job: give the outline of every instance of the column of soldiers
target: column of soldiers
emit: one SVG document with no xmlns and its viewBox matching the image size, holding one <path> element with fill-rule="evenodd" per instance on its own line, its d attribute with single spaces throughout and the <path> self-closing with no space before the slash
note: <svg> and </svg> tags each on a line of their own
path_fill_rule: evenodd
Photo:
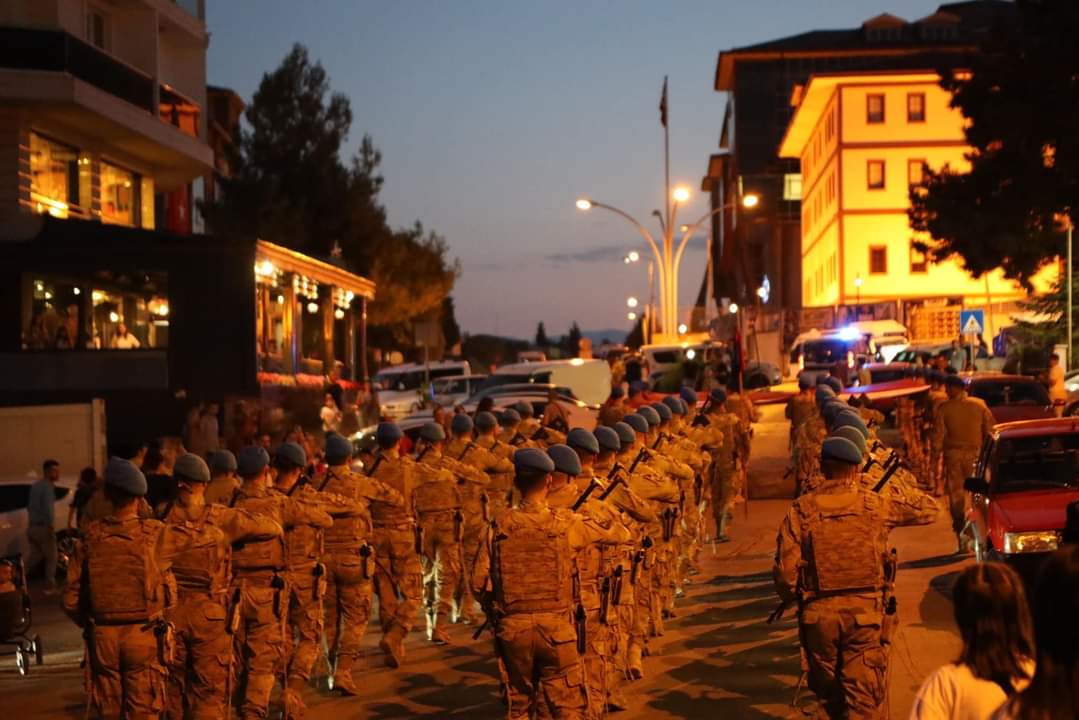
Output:
<svg viewBox="0 0 1079 720">
<path fill-rule="evenodd" d="M 838 389 L 827 378 L 815 386 L 802 380 L 799 393 L 788 405 L 797 485 L 796 500 L 779 528 L 773 576 L 781 603 L 772 620 L 790 606 L 796 606 L 805 681 L 817 697 L 820 717 L 887 717 L 889 647 L 899 620 L 894 588 L 897 565 L 896 550 L 888 548 L 888 535 L 893 527 L 930 524 L 941 511 L 934 497 L 925 491 L 917 473 L 924 467 L 908 463 L 901 454 L 884 446 L 872 426 L 881 419 L 837 398 Z"/>
<path fill-rule="evenodd" d="M 266 718 L 277 686 L 284 718 L 305 716 L 305 690 L 324 676 L 330 689 L 348 695 L 361 694 L 353 674 L 376 595 L 382 636 L 379 645 L 386 666 L 403 665 L 406 640 L 423 608 L 429 642 L 450 643 L 449 622 L 469 622 L 494 634 L 508 717 L 597 718 L 629 706 L 625 690 L 644 675 L 650 639 L 661 634 L 688 577 L 695 573 L 710 503 L 718 528 L 712 539 L 723 541 L 749 449 L 749 423 L 727 408 L 733 402 L 719 389 L 698 410 L 695 392 L 646 406 L 594 431 L 545 426 L 532 417 L 531 406 L 454 418 L 449 433 L 436 422 L 421 427 L 414 457 L 400 454 L 401 429 L 391 422 L 378 425 L 377 451 L 356 470 L 351 442 L 333 433 L 325 441 L 326 470 L 311 478 L 303 473 L 309 462 L 301 446 L 284 442 L 272 456 L 258 446 L 214 454 L 209 464 L 191 453 L 176 460 L 177 498 L 155 509 L 145 505 L 146 479 L 133 463 L 113 457 L 104 476 L 108 512 L 90 524 L 70 566 L 64 609 L 85 630 L 88 707 L 97 717 Z"/>
</svg>

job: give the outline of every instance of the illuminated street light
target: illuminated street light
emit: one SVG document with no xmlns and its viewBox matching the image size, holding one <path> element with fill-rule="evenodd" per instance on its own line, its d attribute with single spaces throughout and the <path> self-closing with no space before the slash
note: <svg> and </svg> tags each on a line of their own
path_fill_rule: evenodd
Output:
<svg viewBox="0 0 1079 720">
<path fill-rule="evenodd" d="M 113 310 L 109 315 L 110 322 L 115 323 L 119 322 L 120 318 L 118 314 Z"/>
<path fill-rule="evenodd" d="M 696 351 L 692 348 L 689 348 L 685 354 L 687 359 L 691 361 L 695 359 L 696 355 Z"/>
<path fill-rule="evenodd" d="M 309 302 L 306 307 L 308 312 L 311 314 L 317 313 L 318 309 L 318 304 L 315 302 Z"/>
<path fill-rule="evenodd" d="M 679 203 L 684 203 L 688 201 L 690 197 L 690 191 L 688 187 L 684 186 L 679 186 L 673 191 L 672 196 L 675 201 Z"/>
<path fill-rule="evenodd" d="M 344 319 L 345 315 L 344 310 L 337 308 L 334 312 L 335 319 L 340 320 Z"/>
<path fill-rule="evenodd" d="M 733 314 L 737 314 L 739 307 L 737 303 L 731 302 L 733 303 L 730 303 L 728 308 L 730 313 Z"/>
<path fill-rule="evenodd" d="M 687 324 L 683 323 L 678 325 L 678 333 L 683 335 L 687 333 L 688 329 Z"/>
<path fill-rule="evenodd" d="M 635 308 L 639 305 L 637 297 L 631 296 L 627 298 L 626 304 L 630 308 Z"/>
<path fill-rule="evenodd" d="M 857 274 L 854 280 L 854 284 L 856 288 L 856 305 L 860 305 L 860 293 L 863 282 L 863 280 L 860 274 Z"/>
<path fill-rule="evenodd" d="M 747 193 L 742 199 L 742 206 L 749 209 L 755 208 L 760 203 L 760 196 L 755 193 Z"/>
<path fill-rule="evenodd" d="M 637 313 L 632 311 L 631 311 L 626 314 L 629 321 L 636 321 L 638 317 Z"/>
<path fill-rule="evenodd" d="M 579 198 L 576 202 L 576 207 L 581 210 L 587 210 L 591 209 L 593 205 L 592 201 L 586 198 Z"/>
<path fill-rule="evenodd" d="M 627 258 L 629 262 L 634 263 L 640 261 L 640 254 L 635 250 L 633 250 L 628 253 Z"/>
</svg>

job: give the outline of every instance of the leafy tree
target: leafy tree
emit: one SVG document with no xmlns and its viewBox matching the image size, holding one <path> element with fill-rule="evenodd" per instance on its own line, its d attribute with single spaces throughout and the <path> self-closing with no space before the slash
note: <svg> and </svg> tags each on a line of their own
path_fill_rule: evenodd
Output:
<svg viewBox="0 0 1079 720">
<path fill-rule="evenodd" d="M 645 344 L 644 322 L 646 322 L 647 314 L 641 313 L 638 318 L 632 329 L 627 335 L 624 342 L 628 348 L 636 349 Z"/>
<path fill-rule="evenodd" d="M 1016 22 L 993 28 L 979 53 L 971 55 L 968 72 L 942 72 L 942 86 L 953 93 L 952 104 L 967 120 L 964 133 L 973 150 L 968 155 L 970 171 L 949 167 L 927 173 L 923 185 L 911 189 L 910 226 L 932 237 L 921 245 L 935 262 L 958 256 L 965 268 L 976 276 L 1000 267 L 1006 275 L 1030 288 L 1030 279 L 1048 260 L 1063 253 L 1062 221 L 1069 213 L 1073 222 L 1079 217 L 1079 84 L 1074 80 L 1079 74 L 1079 4 L 1069 0 L 1018 0 Z"/>
<path fill-rule="evenodd" d="M 551 343 L 546 333 L 544 324 L 541 320 L 538 324 L 535 337 L 535 345 L 539 348 L 547 348 Z"/>
<path fill-rule="evenodd" d="M 448 296 L 443 300 L 442 307 L 442 331 L 444 340 L 447 348 L 452 348 L 461 342 L 461 331 L 455 316 L 455 307 L 453 298 Z"/>
<path fill-rule="evenodd" d="M 574 321 L 567 335 L 563 337 L 561 345 L 565 354 L 570 357 L 577 357 L 579 352 L 582 335 L 581 331 L 576 321 Z"/>
</svg>

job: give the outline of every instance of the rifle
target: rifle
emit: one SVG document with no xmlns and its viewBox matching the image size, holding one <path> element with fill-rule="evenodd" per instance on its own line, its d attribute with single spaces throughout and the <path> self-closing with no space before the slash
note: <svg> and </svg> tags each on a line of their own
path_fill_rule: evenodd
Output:
<svg viewBox="0 0 1079 720">
<path fill-rule="evenodd" d="M 423 449 L 417 457 L 416 462 L 422 461 L 424 457 L 430 449 L 431 445 L 425 442 Z"/>
<path fill-rule="evenodd" d="M 526 439 L 518 430 L 511 438 L 508 443 L 510 445 L 516 447 L 521 443 L 523 443 Z"/>
<path fill-rule="evenodd" d="M 649 450 L 645 447 L 642 446 L 634 460 L 631 464 L 628 470 L 628 474 L 632 474 L 635 470 L 637 466 L 646 455 L 650 456 Z"/>
<path fill-rule="evenodd" d="M 489 498 L 485 490 L 481 494 L 480 498 L 482 509 L 482 516 L 485 523 L 490 520 L 489 513 L 490 515 L 489 506 Z"/>
<path fill-rule="evenodd" d="M 584 655 L 587 650 L 587 633 L 586 612 L 581 602 L 578 601 L 575 612 L 575 623 L 577 634 L 577 649 L 579 655 Z"/>
<path fill-rule="evenodd" d="M 359 549 L 359 555 L 361 559 L 362 575 L 364 579 L 370 579 L 369 562 L 372 555 L 372 549 L 370 545 L 365 542 Z"/>
<path fill-rule="evenodd" d="M 697 472 L 694 479 L 694 506 L 699 507 L 703 496 L 703 478 L 701 474 Z M 785 473 L 784 478 L 788 477 Z"/>
<path fill-rule="evenodd" d="M 300 476 L 294 484 L 286 494 L 288 497 L 292 497 L 295 492 L 303 485 L 309 483 L 309 477 L 305 474 L 301 474 Z"/>
<path fill-rule="evenodd" d="M 372 477 L 379 466 L 383 460 L 383 456 L 384 457 L 381 453 L 376 456 L 374 461 L 370 469 L 366 474 L 367 477 Z"/>
<path fill-rule="evenodd" d="M 622 476 L 617 476 L 600 496 L 600 500 L 606 500 L 620 484 L 625 486 L 626 482 Z"/>
<path fill-rule="evenodd" d="M 631 585 L 636 585 L 639 565 L 644 562 L 646 551 L 655 545 L 650 536 L 646 536 L 642 542 L 642 546 L 634 555 L 632 562 L 631 577 L 630 579 Z"/>
<path fill-rule="evenodd" d="M 584 491 L 575 501 L 571 508 L 573 512 L 577 512 L 580 508 L 587 500 L 592 493 L 599 485 L 598 480 L 592 479 Z"/>
<path fill-rule="evenodd" d="M 459 462 L 464 460 L 463 459 L 473 447 L 477 444 L 473 441 L 468 442 L 463 450 L 457 459 Z"/>
<path fill-rule="evenodd" d="M 611 579 L 608 575 L 602 581 L 600 589 L 600 606 L 599 619 L 602 624 L 608 625 L 608 617 L 609 603 L 611 591 Z"/>
<path fill-rule="evenodd" d="M 613 572 L 613 579 L 611 587 L 611 604 L 618 606 L 620 602 L 624 570 L 622 565 L 618 565 Z"/>
<path fill-rule="evenodd" d="M 651 450 L 657 450 L 661 443 L 666 440 L 669 439 L 669 435 L 664 433 L 660 433 L 657 437 L 656 441 L 652 444 Z"/>
<path fill-rule="evenodd" d="M 879 493 L 897 471 L 900 467 L 900 463 L 896 462 L 888 469 L 887 469 L 882 477 L 873 488 L 873 493 Z"/>
</svg>

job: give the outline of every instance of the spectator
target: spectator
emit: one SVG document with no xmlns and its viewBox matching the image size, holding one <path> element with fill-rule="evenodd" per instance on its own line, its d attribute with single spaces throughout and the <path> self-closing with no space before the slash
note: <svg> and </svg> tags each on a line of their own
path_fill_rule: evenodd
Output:
<svg viewBox="0 0 1079 720">
<path fill-rule="evenodd" d="M 67 522 L 67 526 L 69 530 L 80 527 L 84 509 L 98 486 L 98 478 L 94 467 L 86 467 L 80 473 L 78 484 L 70 505 Z"/>
<path fill-rule="evenodd" d="M 483 412 L 492 412 L 494 409 L 494 399 L 490 396 L 484 396 L 480 401 L 477 407 L 476 413 Z"/>
<path fill-rule="evenodd" d="M 57 550 L 55 528 L 55 508 L 56 498 L 54 487 L 60 476 L 60 466 L 56 460 L 48 459 L 43 464 L 43 476 L 31 486 L 28 501 L 28 535 L 30 550 L 28 568 L 32 568 L 39 561 L 44 562 L 45 594 L 56 593 Z"/>
<path fill-rule="evenodd" d="M 172 476 L 171 468 L 175 455 L 164 439 L 158 439 L 151 443 L 141 468 L 145 476 L 148 488 L 145 499 L 151 509 L 156 510 L 160 504 L 173 500 L 176 496 L 176 484 Z"/>
<path fill-rule="evenodd" d="M 341 419 L 342 415 L 336 403 L 332 394 L 326 393 L 324 397 L 324 404 L 320 411 L 320 415 L 322 426 L 323 433 L 332 432 L 337 432 Z"/>
<path fill-rule="evenodd" d="M 566 410 L 559 401 L 558 391 L 551 387 L 548 391 L 547 401 L 542 418 L 541 424 L 545 426 L 553 427 L 557 430 L 564 433 L 568 432 L 570 428 L 570 420 Z"/>
<path fill-rule="evenodd" d="M 34 350 L 42 350 L 47 349 L 50 345 L 50 336 L 47 328 L 45 324 L 45 319 L 42 314 L 38 313 L 33 315 L 27 335 L 26 344 L 27 349 Z"/>
<path fill-rule="evenodd" d="M 616 423 L 622 421 L 627 412 L 624 402 L 624 393 L 621 387 L 619 386 L 613 388 L 609 397 L 600 409 L 598 421 L 600 425 L 611 427 Z"/>
<path fill-rule="evenodd" d="M 1072 720 L 1079 716 L 1079 545 L 1067 545 L 1047 558 L 1041 568 L 1035 587 L 1031 606 L 1037 655 L 1036 669 L 1028 687 L 1010 701 L 994 716 L 994 720 Z"/>
<path fill-rule="evenodd" d="M 72 349 L 72 344 L 66 325 L 60 325 L 57 330 L 54 346 L 56 350 L 65 350 Z"/>
<path fill-rule="evenodd" d="M 199 444 L 201 452 L 196 453 L 205 458 L 208 454 L 220 450 L 220 427 L 218 417 L 220 410 L 219 404 L 211 401 L 202 412 L 199 420 L 198 429 Z"/>
<path fill-rule="evenodd" d="M 140 346 L 140 342 L 133 334 L 129 333 L 127 326 L 123 323 L 119 323 L 116 334 L 113 339 L 111 345 L 112 349 L 138 349 Z"/>
<path fill-rule="evenodd" d="M 1048 387 L 1049 395 L 1058 416 L 1062 415 L 1063 410 L 1068 398 L 1068 393 L 1065 383 L 1065 374 L 1063 366 L 1060 363 L 1060 358 L 1057 353 L 1053 353 L 1050 357 L 1048 373 Z"/>
<path fill-rule="evenodd" d="M 857 361 L 857 384 L 864 387 L 872 384 L 872 377 L 867 365 L 867 361 L 865 357 L 859 357 Z"/>
<path fill-rule="evenodd" d="M 909 720 L 988 720 L 1016 692 L 1027 686 L 1034 669 L 1034 647 L 1030 616 L 1022 581 L 1012 567 L 999 563 L 982 563 L 967 568 L 957 579 L 953 592 L 953 611 L 963 644 L 962 652 L 956 662 L 940 667 L 923 682 L 913 705 Z"/>
</svg>

